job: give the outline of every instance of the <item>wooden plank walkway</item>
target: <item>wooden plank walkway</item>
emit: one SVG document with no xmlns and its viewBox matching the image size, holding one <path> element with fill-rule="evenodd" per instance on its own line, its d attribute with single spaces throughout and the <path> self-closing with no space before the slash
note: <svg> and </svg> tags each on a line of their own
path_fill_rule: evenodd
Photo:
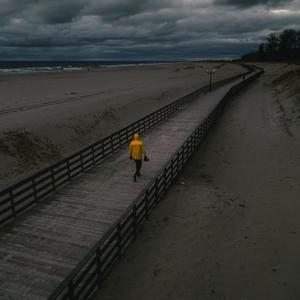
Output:
<svg viewBox="0 0 300 300">
<path fill-rule="evenodd" d="M 142 138 L 145 143 L 150 162 L 143 162 L 142 177 L 138 178 L 138 182 L 133 182 L 134 163 L 128 159 L 127 149 L 122 150 L 106 160 L 100 165 L 93 168 L 70 183 L 65 187 L 2 229 L 0 235 L 0 299 L 45 299 L 68 274 L 95 243 L 122 214 L 126 209 L 143 191 L 160 172 L 169 159 L 192 132 L 216 105 L 231 87 L 240 81 L 237 80 L 208 94 L 204 95 L 168 120 L 165 121 Z"/>
</svg>

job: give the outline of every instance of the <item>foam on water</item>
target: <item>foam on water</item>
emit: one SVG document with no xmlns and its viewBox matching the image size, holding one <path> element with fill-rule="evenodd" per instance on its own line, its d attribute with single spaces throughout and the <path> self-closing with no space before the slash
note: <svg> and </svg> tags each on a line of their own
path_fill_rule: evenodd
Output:
<svg viewBox="0 0 300 300">
<path fill-rule="evenodd" d="M 63 61 L 7 61 L 0 61 L 0 74 L 23 74 L 52 72 L 71 71 L 79 71 L 85 69 L 105 68 L 124 67 L 128 67 L 148 65 L 154 65 L 158 64 L 173 63 L 170 61 L 73 61 L 71 62 Z"/>
<path fill-rule="evenodd" d="M 39 73 L 51 72 L 66 71 L 79 71 L 83 69 L 84 68 L 78 67 L 64 67 L 58 66 L 56 67 L 35 67 L 15 68 L 0 68 L 0 73 L 5 74 L 20 74 Z"/>
</svg>

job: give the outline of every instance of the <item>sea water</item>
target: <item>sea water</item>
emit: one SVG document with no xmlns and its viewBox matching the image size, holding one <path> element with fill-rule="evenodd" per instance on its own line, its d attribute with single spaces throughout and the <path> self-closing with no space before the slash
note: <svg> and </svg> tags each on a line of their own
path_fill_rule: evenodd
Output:
<svg viewBox="0 0 300 300">
<path fill-rule="evenodd" d="M 98 68 L 123 67 L 130 66 L 136 66 L 154 64 L 161 64 L 170 63 L 174 62 L 158 61 L 0 61 L 0 74 L 20 74 L 37 73 L 52 72 L 69 71 L 73 71 L 88 70 Z"/>
</svg>

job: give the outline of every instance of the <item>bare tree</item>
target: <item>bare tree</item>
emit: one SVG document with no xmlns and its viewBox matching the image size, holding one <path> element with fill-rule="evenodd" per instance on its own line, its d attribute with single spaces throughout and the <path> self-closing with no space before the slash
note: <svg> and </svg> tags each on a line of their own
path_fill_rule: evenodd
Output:
<svg viewBox="0 0 300 300">
<path fill-rule="evenodd" d="M 266 52 L 273 52 L 273 53 L 277 51 L 278 51 L 279 47 L 279 39 L 276 35 L 276 34 L 272 33 L 274 34 L 270 34 L 267 38 Z"/>
<path fill-rule="evenodd" d="M 289 60 L 300 59 L 300 30 L 287 29 L 278 34 L 273 33 L 269 35 L 266 39 L 266 43 L 260 44 L 258 48 L 256 53 L 251 53 L 243 57 L 247 60 Z"/>
<path fill-rule="evenodd" d="M 263 43 L 261 43 L 258 48 L 258 52 L 261 54 L 265 52 L 265 44 Z"/>
<path fill-rule="evenodd" d="M 297 34 L 296 30 L 291 29 L 287 29 L 280 33 L 279 38 L 279 42 L 280 42 L 279 46 L 281 50 L 285 51 L 292 50 L 296 49 L 297 45 Z"/>
</svg>

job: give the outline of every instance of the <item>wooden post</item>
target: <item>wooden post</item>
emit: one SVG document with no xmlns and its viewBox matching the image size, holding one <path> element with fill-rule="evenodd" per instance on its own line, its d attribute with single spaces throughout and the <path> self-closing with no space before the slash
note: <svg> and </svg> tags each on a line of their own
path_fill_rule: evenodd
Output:
<svg viewBox="0 0 300 300">
<path fill-rule="evenodd" d="M 97 268 L 97 283 L 100 288 L 102 281 L 102 260 L 101 258 L 102 254 L 101 256 L 102 253 L 100 248 L 98 248 L 96 252 Z"/>
<path fill-rule="evenodd" d="M 56 187 L 54 176 L 54 172 L 52 167 L 51 170 L 51 176 L 53 188 L 55 191 Z"/>
<path fill-rule="evenodd" d="M 94 165 L 95 163 L 95 155 L 94 144 L 91 149 L 92 153 L 92 159 Z"/>
<path fill-rule="evenodd" d="M 147 220 L 149 216 L 149 192 L 150 191 L 146 190 L 145 199 L 145 214 Z"/>
<path fill-rule="evenodd" d="M 155 202 L 157 205 L 158 199 L 158 178 L 156 178 L 155 183 Z"/>
<path fill-rule="evenodd" d="M 117 241 L 118 253 L 118 257 L 121 258 L 122 256 L 122 236 L 121 232 L 122 228 L 121 229 L 121 224 L 120 222 L 117 226 Z"/>
<path fill-rule="evenodd" d="M 69 182 L 71 178 L 70 167 L 70 162 L 68 158 L 67 160 L 67 170 L 68 178 Z"/>
<path fill-rule="evenodd" d="M 102 141 L 102 142 L 102 157 L 103 159 L 105 157 L 104 152 L 105 154 L 104 141 Z"/>
<path fill-rule="evenodd" d="M 121 148 L 121 134 L 120 130 L 118 134 L 119 144 L 119 148 Z"/>
<path fill-rule="evenodd" d="M 166 168 L 164 168 L 163 179 L 164 177 L 164 195 L 166 193 L 167 185 L 166 172 Z"/>
<path fill-rule="evenodd" d="M 147 131 L 146 130 L 146 121 L 144 117 L 143 122 L 143 132 Z"/>
<path fill-rule="evenodd" d="M 80 154 L 80 158 L 81 170 L 84 171 L 83 165 L 83 161 L 82 152 Z"/>
<path fill-rule="evenodd" d="M 71 280 L 68 285 L 68 298 L 71 300 L 75 299 L 74 294 L 74 287 L 73 280 Z"/>
<path fill-rule="evenodd" d="M 133 207 L 132 215 L 133 217 L 133 230 L 134 238 L 136 237 L 137 233 L 137 217 L 136 213 L 137 209 L 135 204 Z"/>
<path fill-rule="evenodd" d="M 11 189 L 9 192 L 9 197 L 10 201 L 13 214 L 14 217 L 16 217 L 16 213 L 14 201 L 13 197 L 13 193 Z"/>
<path fill-rule="evenodd" d="M 36 203 L 37 201 L 37 194 L 36 189 L 35 178 L 33 178 L 32 180 L 32 184 L 34 199 Z"/>
<path fill-rule="evenodd" d="M 111 153 L 115 152 L 114 151 L 113 142 L 113 138 L 112 134 L 110 138 L 111 148 Z"/>
</svg>

